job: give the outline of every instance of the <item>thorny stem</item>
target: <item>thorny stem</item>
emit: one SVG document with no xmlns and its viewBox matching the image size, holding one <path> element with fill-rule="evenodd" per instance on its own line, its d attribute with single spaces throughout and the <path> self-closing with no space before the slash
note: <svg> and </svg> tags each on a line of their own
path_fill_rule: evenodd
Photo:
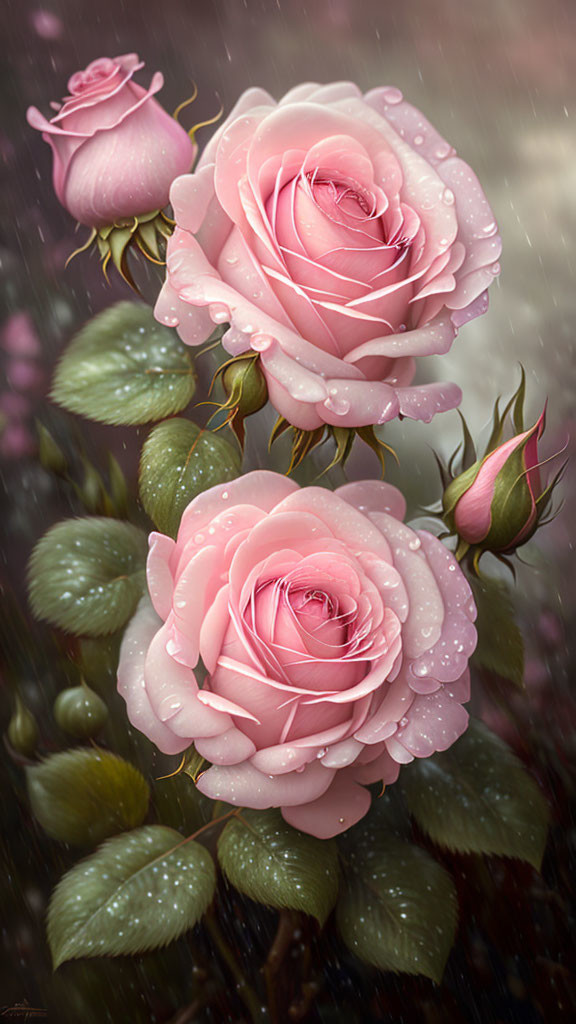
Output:
<svg viewBox="0 0 576 1024">
<path fill-rule="evenodd" d="M 210 909 L 205 918 L 205 925 L 219 953 L 236 983 L 236 990 L 248 1011 L 253 1024 L 261 1024 L 269 1018 L 256 993 L 249 984 L 242 970 L 224 936 L 217 921 L 214 911 Z"/>
</svg>

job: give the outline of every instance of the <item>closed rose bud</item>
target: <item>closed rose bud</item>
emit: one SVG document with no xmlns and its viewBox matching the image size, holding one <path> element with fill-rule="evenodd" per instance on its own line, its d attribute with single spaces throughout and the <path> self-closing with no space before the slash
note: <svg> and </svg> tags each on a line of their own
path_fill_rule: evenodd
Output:
<svg viewBox="0 0 576 1024">
<path fill-rule="evenodd" d="M 111 229 L 120 228 L 129 240 L 134 233 L 134 220 L 138 221 L 138 244 L 154 257 L 157 249 L 156 229 L 163 234 L 170 234 L 166 223 L 154 225 L 153 220 L 168 203 L 170 185 L 175 178 L 191 169 L 197 147 L 182 126 L 159 105 L 154 96 L 164 85 L 161 72 L 154 73 L 148 90 L 135 83 L 132 76 L 144 66 L 135 53 L 112 58 L 100 58 L 74 74 L 68 82 L 69 94 L 61 104 L 51 104 L 58 111 L 49 122 L 35 106 L 28 109 L 27 121 L 40 132 L 53 151 L 53 185 L 58 199 L 76 220 L 94 229 L 93 238 L 98 234 L 103 259 L 109 251 L 115 262 L 125 236 L 110 238 Z"/>
<path fill-rule="evenodd" d="M 25 757 L 31 757 L 36 749 L 38 743 L 39 733 L 35 718 L 22 701 L 16 694 L 14 711 L 8 727 L 7 734 L 8 741 L 13 751 Z"/>
<path fill-rule="evenodd" d="M 489 452 L 452 481 L 443 496 L 444 520 L 465 544 L 500 554 L 510 553 L 530 538 L 536 530 L 546 508 L 556 480 L 548 487 L 543 488 L 539 471 L 538 444 L 545 427 L 545 410 L 536 423 L 528 430 L 518 434 Z"/>
<path fill-rule="evenodd" d="M 54 704 L 54 716 L 58 725 L 67 733 L 81 739 L 89 738 L 98 734 L 106 723 L 108 716 L 108 710 L 106 705 L 100 697 L 83 682 L 80 686 L 67 689 L 59 694 Z"/>
<path fill-rule="evenodd" d="M 267 403 L 268 395 L 265 378 L 258 364 L 259 360 L 253 356 L 247 356 L 231 361 L 226 367 L 222 376 L 224 389 L 229 399 L 236 400 L 236 408 L 242 416 L 250 415 L 260 410 Z"/>
</svg>

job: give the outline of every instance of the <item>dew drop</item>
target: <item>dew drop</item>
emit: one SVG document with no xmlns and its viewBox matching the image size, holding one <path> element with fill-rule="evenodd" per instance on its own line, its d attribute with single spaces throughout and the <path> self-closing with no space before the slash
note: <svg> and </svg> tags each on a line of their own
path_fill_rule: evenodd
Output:
<svg viewBox="0 0 576 1024">
<path fill-rule="evenodd" d="M 194 540 L 196 544 L 201 544 L 203 543 L 205 539 L 205 535 L 203 533 L 199 533 L 195 535 Z"/>
<path fill-rule="evenodd" d="M 387 87 L 383 89 L 382 95 L 384 99 L 387 103 L 391 105 L 395 105 L 403 101 L 403 94 L 398 88 L 394 87 Z"/>
<path fill-rule="evenodd" d="M 446 188 L 443 193 L 442 197 L 443 201 L 446 205 L 453 205 L 455 201 L 455 197 L 454 193 L 450 188 Z"/>
<path fill-rule="evenodd" d="M 451 148 L 449 144 L 444 142 L 444 143 L 439 144 L 435 151 L 435 155 L 437 159 L 442 159 L 446 158 L 451 151 Z"/>
<path fill-rule="evenodd" d="M 228 307 L 221 303 L 214 303 L 209 306 L 209 313 L 210 317 L 214 323 L 222 323 L 230 321 L 230 311 Z"/>
<path fill-rule="evenodd" d="M 414 137 L 414 145 L 418 146 L 422 145 L 424 141 L 424 137 L 423 136 L 419 134 Z"/>
</svg>

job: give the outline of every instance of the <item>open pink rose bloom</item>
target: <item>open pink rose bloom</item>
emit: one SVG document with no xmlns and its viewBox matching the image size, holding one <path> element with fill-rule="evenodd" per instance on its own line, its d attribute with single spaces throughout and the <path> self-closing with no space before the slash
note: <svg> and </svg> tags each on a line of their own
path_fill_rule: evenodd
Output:
<svg viewBox="0 0 576 1024">
<path fill-rule="evenodd" d="M 457 385 L 442 383 L 413 386 L 417 357 L 447 353 L 461 325 L 487 310 L 487 288 L 499 271 L 500 240 L 492 211 L 474 173 L 417 109 L 405 102 L 399 90 L 383 86 L 363 95 L 353 83 L 342 82 L 324 86 L 308 84 L 295 87 L 278 104 L 262 89 L 249 89 L 203 152 L 195 172 L 175 180 L 170 193 L 177 227 L 168 247 L 167 278 L 156 307 L 157 319 L 176 328 L 185 344 L 203 344 L 216 323 L 229 323 L 222 344 L 232 356 L 251 350 L 259 353 L 272 404 L 292 425 L 309 431 L 322 426 L 357 427 L 383 423 L 400 415 L 426 421 L 459 403 L 461 394 Z"/>
<path fill-rule="evenodd" d="M 317 487 L 302 488 L 279 474 L 257 471 L 202 493 L 184 511 L 176 541 L 152 532 L 147 572 L 151 602 L 145 599 L 127 629 L 121 650 L 118 683 L 131 722 L 165 752 L 173 755 L 193 745 L 213 765 L 199 777 L 198 788 L 209 797 L 252 808 L 280 807 L 284 818 L 295 827 L 322 838 L 336 835 L 360 820 L 372 800 L 366 784 L 395 782 L 401 765 L 449 747 L 466 730 L 468 715 L 462 705 L 469 697 L 468 660 L 476 644 L 475 607 L 468 584 L 452 554 L 431 533 L 413 530 L 402 522 L 406 504 L 400 492 L 384 482 L 368 481 L 348 484 L 333 492 Z"/>
</svg>

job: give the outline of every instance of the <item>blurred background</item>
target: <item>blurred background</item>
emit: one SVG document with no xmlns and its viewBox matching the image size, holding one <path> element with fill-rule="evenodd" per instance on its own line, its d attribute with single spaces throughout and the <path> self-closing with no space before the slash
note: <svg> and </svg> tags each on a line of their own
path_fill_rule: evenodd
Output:
<svg viewBox="0 0 576 1024">
<path fill-rule="evenodd" d="M 30 103 L 48 113 L 48 102 L 65 95 L 68 76 L 97 57 L 136 51 L 146 62 L 146 75 L 161 69 L 167 81 L 159 99 L 169 111 L 198 88 L 198 100 L 188 112 L 191 124 L 230 109 L 241 91 L 260 84 L 277 97 L 302 80 L 353 79 L 364 89 L 392 83 L 419 107 L 476 172 L 493 207 L 503 237 L 502 276 L 491 288 L 489 313 L 463 328 L 449 355 L 422 368 L 422 377 L 455 380 L 464 390 L 463 410 L 475 435 L 489 422 L 495 397 L 515 390 L 522 361 L 528 380 L 528 421 L 533 422 L 548 397 L 548 428 L 541 450 L 546 457 L 575 435 L 576 240 L 576 5 L 569 0 L 292 0 L 51 0 L 39 5 L 30 0 L 3 0 L 0 134 L 1 198 L 0 444 L 4 547 L 0 578 L 3 591 L 25 616 L 24 569 L 32 544 L 51 523 L 77 509 L 37 462 L 36 417 L 51 425 L 73 447 L 81 426 L 71 417 L 58 420 L 45 401 L 55 360 L 74 332 L 90 316 L 128 294 L 122 283 L 105 284 L 96 259 L 77 258 L 64 270 L 65 258 L 83 239 L 52 193 L 50 150 L 24 120 Z M 575 706 L 570 689 L 573 661 L 567 643 L 575 603 L 573 547 L 576 499 L 569 475 L 562 486 L 565 509 L 522 554 L 530 565 L 519 569 L 519 609 L 529 640 L 526 696 L 514 724 L 487 705 L 483 716 L 520 748 L 523 727 L 537 735 L 528 756 L 545 774 L 555 756 L 563 765 L 574 753 Z M 431 447 L 448 454 L 460 438 L 457 413 L 439 416 L 430 427 L 406 421 L 387 428 L 386 440 L 397 448 L 403 462 L 401 476 L 414 504 L 439 497 Z M 15 902 L 6 940 L 19 965 L 14 999 L 30 990 L 30 962 L 41 954 L 43 898 L 38 878 L 39 850 L 31 856 L 27 878 L 32 890 L 31 905 Z M 134 486 L 140 432 L 82 425 L 82 443 L 92 459 L 110 448 L 120 459 Z M 534 994 L 513 1003 L 493 1001 L 477 1020 L 518 1021 L 562 1020 L 571 997 L 548 1004 Z M 562 947 L 557 923 L 550 924 L 540 955 L 551 963 L 548 992 L 566 986 L 565 966 L 549 943 Z M 37 684 L 48 656 L 39 641 L 28 695 L 42 707 Z M 561 863 L 569 865 L 574 833 L 571 819 L 564 821 Z M 376 466 L 360 457 L 354 472 L 376 473 Z M 8 806 L 9 819 L 17 829 L 18 808 Z M 198 136 L 201 147 L 213 129 L 206 128 Z M 446 1015 L 421 1020 L 460 1020 Z M 14 877 L 16 891 L 26 883 Z"/>
</svg>

